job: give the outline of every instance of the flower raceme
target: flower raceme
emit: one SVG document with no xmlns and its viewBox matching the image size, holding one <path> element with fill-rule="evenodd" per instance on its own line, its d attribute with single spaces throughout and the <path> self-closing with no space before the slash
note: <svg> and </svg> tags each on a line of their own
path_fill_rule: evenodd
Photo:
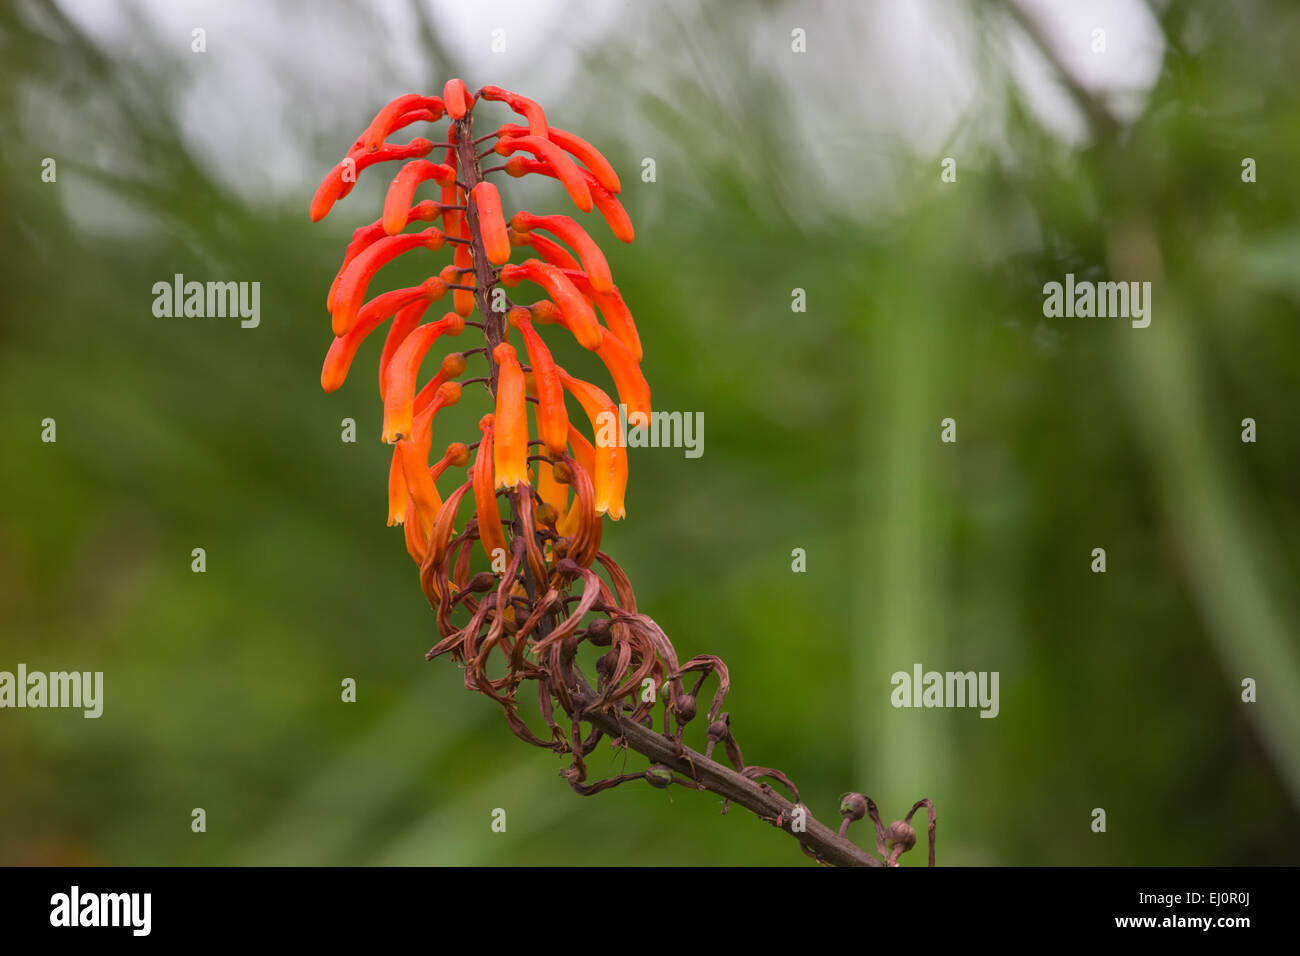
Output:
<svg viewBox="0 0 1300 956">
<path fill-rule="evenodd" d="M 387 190 L 380 218 L 355 230 L 326 298 L 334 339 L 322 368 L 321 383 L 327 392 L 340 388 L 364 339 L 387 323 L 379 369 L 384 441 L 394 445 L 388 485 L 388 523 L 404 525 L 407 549 L 421 567 L 421 580 L 441 619 L 470 585 L 470 545 L 477 539 L 498 575 L 521 565 L 563 586 L 598 555 L 601 517 L 622 518 L 628 473 L 625 448 L 591 443 L 567 413 L 566 393 L 574 399 L 595 436 L 600 418 L 625 405 L 630 416 L 650 413 L 650 390 L 640 370 L 641 341 L 603 253 L 584 225 L 566 214 L 506 213 L 498 187 L 485 177 L 499 171 L 515 178 L 535 174 L 557 180 L 580 213 L 596 212 L 620 241 L 632 242 L 632 225 L 617 197 L 621 184 L 612 166 L 588 141 L 551 125 L 539 104 L 494 85 L 472 93 L 460 79 L 452 79 L 439 96 L 402 95 L 380 110 L 343 159 L 324 179 L 311 202 L 310 217 L 317 222 L 352 191 L 359 173 L 380 162 L 402 161 Z M 485 384 L 495 406 L 480 419 L 480 438 L 470 446 L 455 440 L 434 454 L 438 412 L 462 401 L 463 385 Z M 619 401 L 601 388 L 573 376 L 558 365 L 540 327 L 557 325 L 605 364 Z M 451 261 L 417 285 L 375 292 L 387 264 L 451 246 Z M 462 337 L 468 325 L 482 330 L 485 344 L 443 354 L 435 376 L 420 379 L 428 355 L 444 341 Z M 475 139 L 474 114 L 489 104 L 502 104 L 522 119 Z M 449 120 L 447 136 L 392 144 L 388 138 L 416 122 L 437 122 Z M 502 291 L 527 285 L 542 290 L 540 299 L 497 310 Z M 459 486 L 444 500 L 437 484 L 451 474 Z M 430 307 L 450 295 L 450 310 L 426 320 Z M 467 497 L 474 503 L 458 535 L 458 509 Z M 488 367 L 477 378 L 462 378 L 480 356 Z M 505 163 L 483 170 L 479 160 L 496 153 Z M 502 521 L 499 497 L 510 499 L 512 519 Z M 427 182 L 437 187 L 437 198 L 416 199 Z"/>
</svg>

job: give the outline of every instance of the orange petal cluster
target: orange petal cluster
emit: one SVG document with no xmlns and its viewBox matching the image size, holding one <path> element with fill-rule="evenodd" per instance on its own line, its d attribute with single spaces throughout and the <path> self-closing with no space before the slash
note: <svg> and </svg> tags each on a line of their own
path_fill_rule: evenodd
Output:
<svg viewBox="0 0 1300 956">
<path fill-rule="evenodd" d="M 371 333 L 388 323 L 380 357 L 379 389 L 383 406 L 382 439 L 394 445 L 388 485 L 388 522 L 403 525 L 408 548 L 434 601 L 467 588 L 471 567 L 466 541 L 478 540 L 495 573 L 524 564 L 534 575 L 559 573 L 547 561 L 589 567 L 599 548 L 601 517 L 623 518 L 628 474 L 626 448 L 608 435 L 619 432 L 621 403 L 631 423 L 651 411 L 639 336 L 600 247 L 578 220 L 566 215 L 504 211 L 501 194 L 487 176 L 498 171 L 513 177 L 537 174 L 558 180 L 579 212 L 597 211 L 620 241 L 633 241 L 632 224 L 616 196 L 621 187 L 613 166 L 586 140 L 551 125 L 536 101 L 493 85 L 473 93 L 460 79 L 451 79 L 439 96 L 401 95 L 382 109 L 322 183 L 311 203 L 310 217 L 319 221 L 352 190 L 359 173 L 382 161 L 404 162 L 386 192 L 381 218 L 355 230 L 326 298 L 334 338 L 322 369 L 321 384 L 329 392 L 341 387 L 360 348 Z M 452 440 L 432 463 L 435 423 L 454 413 L 470 383 L 485 384 L 495 406 L 479 422 L 480 438 L 471 446 Z M 559 367 L 539 327 L 558 324 L 605 365 L 619 398 Z M 390 265 L 453 245 L 452 258 L 415 285 L 377 290 Z M 505 124 L 474 143 L 474 112 L 492 103 L 504 104 L 528 125 Z M 416 122 L 437 122 L 449 119 L 446 136 L 392 144 L 388 138 Z M 513 290 L 525 282 L 539 287 L 545 296 L 530 304 L 498 309 L 498 286 Z M 441 357 L 436 375 L 421 377 L 427 356 L 444 338 L 457 338 L 457 349 Z M 592 441 L 569 418 L 566 393 L 582 408 Z M 468 469 L 445 500 L 437 484 L 449 470 Z M 426 322 L 429 307 L 451 293 L 451 311 Z M 457 509 L 468 496 L 475 511 L 457 534 Z M 468 326 L 484 331 L 482 347 L 465 346 L 462 341 Z M 475 378 L 461 380 L 478 356 L 488 367 Z M 503 164 L 483 170 L 480 160 L 493 153 L 507 158 Z M 438 187 L 437 198 L 416 198 L 428 181 Z M 499 497 L 509 498 L 511 519 L 503 521 Z M 437 223 L 410 232 L 411 223 Z M 511 260 L 524 247 L 532 254 Z"/>
</svg>

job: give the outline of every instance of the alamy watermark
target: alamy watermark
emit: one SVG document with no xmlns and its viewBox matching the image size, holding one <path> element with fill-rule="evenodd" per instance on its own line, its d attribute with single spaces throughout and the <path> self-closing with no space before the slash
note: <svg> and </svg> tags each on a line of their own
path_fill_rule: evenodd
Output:
<svg viewBox="0 0 1300 956">
<path fill-rule="evenodd" d="M 647 422 L 645 413 L 637 412 L 629 416 L 626 404 L 619 404 L 617 416 L 607 410 L 596 415 L 595 444 L 600 447 L 657 448 L 671 447 L 684 449 L 684 457 L 699 458 L 703 453 L 703 412 L 692 413 L 652 411 Z"/>
<path fill-rule="evenodd" d="M 174 274 L 173 282 L 159 281 L 153 285 L 152 291 L 155 296 L 152 309 L 154 316 L 159 318 L 186 317 L 214 318 L 239 317 L 242 328 L 256 328 L 260 322 L 260 282 L 211 281 L 207 282 L 185 281 L 183 274 Z"/>
<path fill-rule="evenodd" d="M 980 708 L 980 718 L 995 718 L 999 712 L 999 672 L 950 672 L 924 671 L 921 663 L 915 663 L 911 674 L 904 671 L 895 672 L 890 678 L 894 689 L 891 694 L 891 705 L 896 708 L 924 707 L 929 708 Z"/>
<path fill-rule="evenodd" d="M 67 708 L 82 709 L 84 718 L 99 718 L 103 709 L 103 672 L 28 672 L 26 663 L 17 664 L 17 672 L 0 671 L 0 708 Z"/>
<path fill-rule="evenodd" d="M 1075 281 L 1074 273 L 1067 273 L 1064 283 L 1049 281 L 1043 287 L 1043 314 L 1047 317 L 1112 317 L 1129 318 L 1133 328 L 1147 328 L 1151 321 L 1151 282 Z"/>
</svg>

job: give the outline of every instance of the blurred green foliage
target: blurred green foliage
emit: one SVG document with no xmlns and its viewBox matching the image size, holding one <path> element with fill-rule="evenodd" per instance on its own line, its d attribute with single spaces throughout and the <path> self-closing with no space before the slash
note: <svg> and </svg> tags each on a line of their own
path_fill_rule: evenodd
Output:
<svg viewBox="0 0 1300 956">
<path fill-rule="evenodd" d="M 705 456 L 692 461 L 671 450 L 633 452 L 628 521 L 608 527 L 605 542 L 683 656 L 716 652 L 731 664 L 733 726 L 749 760 L 786 770 L 816 814 L 832 821 L 842 791 L 865 790 L 892 820 L 923 795 L 939 804 L 940 864 L 1295 864 L 1300 843 L 1300 680 L 1296 674 L 1300 343 L 1300 184 L 1291 172 L 1300 144 L 1294 65 L 1300 10 L 1283 0 L 1235 5 L 1174 2 L 1158 13 L 1168 44 L 1158 80 L 1133 124 L 1069 146 L 1041 127 L 1014 84 L 987 83 L 1000 136 L 960 142 L 958 183 L 939 182 L 940 157 L 867 139 L 848 103 L 813 102 L 767 68 L 764 46 L 786 49 L 790 4 L 758 4 L 726 18 L 677 4 L 671 17 L 626 11 L 604 44 L 581 52 L 575 89 L 546 109 L 614 160 L 639 237 L 630 249 L 602 241 L 640 328 L 657 408 L 704 412 Z M 139 20 L 129 52 L 108 52 L 47 1 L 4 5 L 0 116 L 7 132 L 0 183 L 0 428 L 6 440 L 0 479 L 0 668 L 104 670 L 106 713 L 0 711 L 0 861 L 201 864 L 800 864 L 789 840 L 709 796 L 631 786 L 580 799 L 559 779 L 560 759 L 520 744 L 450 662 L 422 663 L 435 627 L 397 530 L 384 527 L 386 473 L 370 343 L 340 394 L 321 394 L 317 375 L 330 335 L 322 301 L 350 229 L 378 215 L 376 183 L 364 184 L 318 228 L 304 214 L 315 183 L 381 103 L 421 82 L 434 91 L 453 73 L 531 93 L 546 81 L 544 62 L 499 79 L 489 63 L 454 63 L 433 25 L 418 32 L 425 55 L 413 73 L 377 67 L 355 110 L 312 100 L 307 76 L 280 98 L 309 104 L 283 126 L 311 159 L 284 201 L 253 201 L 230 185 L 259 177 L 259 142 L 248 142 L 245 167 L 218 169 L 186 140 L 175 78 L 195 69 Z M 1042 285 L 1067 273 L 1155 279 L 1154 323 L 1042 318 Z M 912 667 L 1001 672 L 1001 714 L 891 708 L 889 676 Z M 261 324 L 153 317 L 151 286 L 172 276 L 261 282 Z M 834 164 L 893 169 L 900 183 L 884 205 L 866 183 L 828 204 L 809 140 L 792 132 L 794 115 L 812 111 L 835 137 L 818 145 Z M 996 55 L 1008 24 L 980 5 L 970 20 Z M 505 198 L 560 212 L 563 195 L 512 184 Z M 383 46 L 378 25 L 339 10 L 361 51 Z M 481 410 L 470 394 L 445 434 L 469 435 Z M 830 53 L 854 70 L 853 38 L 840 37 Z M 595 772 L 638 762 L 600 749 Z M 639 182 L 641 156 L 657 156 L 658 182 Z M 1179 42 L 1194 17 L 1204 38 L 1194 53 Z M 1259 680 L 1259 703 L 1239 701 L 1243 676 Z M 1089 573 L 1091 548 L 1107 548 L 1108 573 Z M 339 703 L 342 678 L 358 680 L 358 703 Z M 1258 160 L 1259 182 L 1240 182 L 1242 156 Z M 958 420 L 957 445 L 937 440 L 946 416 Z M 1245 416 L 1259 421 L 1258 444 L 1239 441 Z M 1108 833 L 1090 832 L 1092 808 L 1107 809 Z M 791 549 L 807 549 L 808 573 L 791 573 Z M 346 416 L 358 420 L 358 444 L 338 439 Z M 193 807 L 206 808 L 208 832 L 190 833 Z M 58 159 L 58 183 L 40 181 L 45 156 Z M 489 831 L 494 807 L 508 810 L 507 833 Z M 206 548 L 207 573 L 190 573 L 193 547 Z M 39 442 L 44 418 L 57 420 L 58 443 Z M 808 312 L 791 313 L 792 288 L 807 290 Z"/>
</svg>

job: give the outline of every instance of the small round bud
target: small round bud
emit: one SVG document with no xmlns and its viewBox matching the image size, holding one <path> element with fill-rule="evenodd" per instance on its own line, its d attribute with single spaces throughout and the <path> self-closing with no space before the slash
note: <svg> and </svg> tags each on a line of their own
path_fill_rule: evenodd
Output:
<svg viewBox="0 0 1300 956">
<path fill-rule="evenodd" d="M 840 808 L 841 815 L 854 822 L 858 821 L 864 818 L 867 812 L 867 804 L 865 796 L 860 793 L 852 792 L 844 795 L 841 801 Z"/>
<path fill-rule="evenodd" d="M 466 360 L 463 353 L 453 353 L 447 355 L 443 360 L 441 364 L 441 370 L 446 379 L 451 379 L 463 374 L 467 366 Z"/>
<path fill-rule="evenodd" d="M 565 462 L 562 461 L 553 463 L 553 474 L 557 482 L 564 484 L 572 484 L 573 476 L 570 466 Z"/>
<path fill-rule="evenodd" d="M 587 629 L 587 639 L 595 646 L 604 647 L 609 645 L 611 640 L 611 626 L 608 618 L 599 618 L 591 623 Z"/>
<path fill-rule="evenodd" d="M 671 785 L 673 781 L 672 773 L 671 769 L 662 764 L 653 764 L 645 771 L 645 779 L 651 786 L 657 789 L 664 789 Z"/>
<path fill-rule="evenodd" d="M 916 835 L 910 824 L 900 821 L 895 821 L 888 826 L 885 836 L 887 845 L 891 848 L 897 845 L 901 845 L 904 851 L 909 850 L 916 844 Z"/>
<path fill-rule="evenodd" d="M 730 738 L 729 723 L 729 715 L 724 715 L 717 720 L 711 723 L 707 731 L 707 738 L 714 743 L 722 742 Z"/>
<path fill-rule="evenodd" d="M 469 451 L 466 444 L 459 442 L 455 442 L 448 445 L 445 454 L 449 466 L 456 467 L 463 467 L 469 462 Z"/>
<path fill-rule="evenodd" d="M 535 511 L 537 522 L 544 526 L 553 528 L 557 520 L 557 516 L 555 508 L 547 502 L 542 501 L 537 504 Z"/>
<path fill-rule="evenodd" d="M 687 693 L 673 698 L 672 707 L 674 713 L 682 723 L 687 723 L 695 718 L 697 711 L 697 701 L 695 695 Z"/>
</svg>

